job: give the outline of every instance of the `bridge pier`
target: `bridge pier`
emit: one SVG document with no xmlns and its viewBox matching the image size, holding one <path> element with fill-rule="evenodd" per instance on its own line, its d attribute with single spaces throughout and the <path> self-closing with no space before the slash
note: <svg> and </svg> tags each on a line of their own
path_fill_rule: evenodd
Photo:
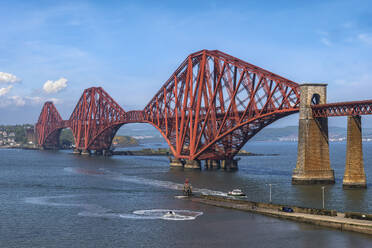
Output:
<svg viewBox="0 0 372 248">
<path fill-rule="evenodd" d="M 179 159 L 170 157 L 170 167 L 173 168 L 183 168 L 183 164 L 181 160 Z"/>
<path fill-rule="evenodd" d="M 231 171 L 239 169 L 238 168 L 238 159 L 235 159 L 227 158 L 222 160 L 221 161 L 221 169 L 227 170 Z"/>
<path fill-rule="evenodd" d="M 347 143 L 346 160 L 345 171 L 343 181 L 343 189 L 358 188 L 366 188 L 366 178 L 364 168 L 363 156 L 362 145 L 362 140 L 361 117 L 359 116 L 348 116 L 347 123 Z"/>
<path fill-rule="evenodd" d="M 91 155 L 91 151 L 87 149 L 83 149 L 81 153 L 81 155 Z"/>
<path fill-rule="evenodd" d="M 220 169 L 220 160 L 210 159 L 206 159 L 205 162 L 205 168 L 208 169 Z"/>
<path fill-rule="evenodd" d="M 109 149 L 106 149 L 102 150 L 102 155 L 105 156 L 112 156 L 113 154 L 111 150 Z"/>
<path fill-rule="evenodd" d="M 298 154 L 296 167 L 293 172 L 292 179 L 292 184 L 335 184 L 334 173 L 330 166 L 329 153 L 328 128 L 328 122 L 327 118 L 314 118 L 312 113 L 311 104 L 326 104 L 326 84 L 304 84 L 300 86 L 300 111 L 299 124 L 298 147 Z"/>
<path fill-rule="evenodd" d="M 103 153 L 103 151 L 101 150 L 95 150 L 94 154 L 98 156 L 102 155 Z"/>
<path fill-rule="evenodd" d="M 77 149 L 73 149 L 73 154 L 79 154 L 80 156 L 81 150 Z"/>
<path fill-rule="evenodd" d="M 187 169 L 201 169 L 201 165 L 200 160 L 189 160 L 187 159 L 184 165 L 184 168 Z"/>
</svg>

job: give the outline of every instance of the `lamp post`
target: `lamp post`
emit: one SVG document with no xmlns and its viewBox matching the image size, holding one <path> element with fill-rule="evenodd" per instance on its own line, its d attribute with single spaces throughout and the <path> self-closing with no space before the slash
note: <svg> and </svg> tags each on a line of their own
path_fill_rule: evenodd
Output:
<svg viewBox="0 0 372 248">
<path fill-rule="evenodd" d="M 269 184 L 269 202 L 272 203 L 272 184 Z"/>
<path fill-rule="evenodd" d="M 325 186 L 320 187 L 322 188 L 322 204 L 323 210 L 325 207 L 325 201 L 324 196 L 325 190 Z"/>
</svg>

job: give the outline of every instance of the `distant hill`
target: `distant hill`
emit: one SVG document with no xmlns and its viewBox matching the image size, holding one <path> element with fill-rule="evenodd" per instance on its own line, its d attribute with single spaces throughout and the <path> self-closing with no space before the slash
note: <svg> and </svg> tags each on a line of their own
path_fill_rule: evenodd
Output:
<svg viewBox="0 0 372 248">
<path fill-rule="evenodd" d="M 263 129 L 257 134 L 253 137 L 251 141 L 297 141 L 298 137 L 298 126 L 286 126 L 288 127 L 273 128 L 267 127 Z M 338 139 L 342 139 L 346 138 L 347 130 L 346 128 L 334 127 L 329 127 L 329 137 L 331 140 Z"/>
<path fill-rule="evenodd" d="M 116 135 L 125 136 L 130 136 L 134 138 L 141 143 L 151 143 L 164 142 L 164 140 L 162 136 L 157 129 L 152 126 L 152 125 L 148 124 L 134 123 L 136 124 L 131 124 L 123 125 L 118 131 Z"/>
<path fill-rule="evenodd" d="M 135 138 L 141 143 L 164 142 L 164 140 L 160 133 L 153 127 L 148 124 L 132 124 L 128 125 L 125 125 L 119 130 L 117 135 L 130 136 Z M 298 137 L 298 126 L 287 126 L 283 127 L 275 128 L 267 127 L 263 129 L 256 135 L 250 141 L 297 141 Z M 329 135 L 330 141 L 339 141 L 346 140 L 347 130 L 346 128 L 330 126 L 329 129 Z M 372 128 L 363 128 L 363 138 L 372 140 Z"/>
<path fill-rule="evenodd" d="M 112 144 L 114 147 L 121 147 L 138 146 L 139 144 L 139 143 L 135 138 L 128 136 L 120 136 L 116 135 L 113 139 Z"/>
</svg>

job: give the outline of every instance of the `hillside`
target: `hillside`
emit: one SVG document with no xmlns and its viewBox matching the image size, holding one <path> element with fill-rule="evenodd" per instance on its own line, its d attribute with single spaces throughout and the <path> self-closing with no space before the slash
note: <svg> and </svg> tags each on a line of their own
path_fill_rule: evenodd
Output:
<svg viewBox="0 0 372 248">
<path fill-rule="evenodd" d="M 161 143 L 165 141 L 164 140 L 160 133 L 156 129 L 150 125 L 146 124 L 132 124 L 128 125 L 124 125 L 118 132 L 118 135 L 130 136 L 136 139 L 141 143 L 153 143 L 157 142 Z M 275 128 L 267 127 L 261 130 L 258 134 L 253 137 L 251 141 L 297 141 L 298 137 L 298 126 L 287 126 L 285 127 L 281 127 Z M 329 126 L 329 135 L 330 141 L 341 141 L 346 140 L 347 129 L 342 127 Z M 363 128 L 363 139 L 367 141 L 372 141 L 372 128 Z"/>
<path fill-rule="evenodd" d="M 112 142 L 112 145 L 115 147 L 121 147 L 138 146 L 139 144 L 139 143 L 135 138 L 128 136 L 117 136 L 119 135 L 115 136 Z"/>
</svg>

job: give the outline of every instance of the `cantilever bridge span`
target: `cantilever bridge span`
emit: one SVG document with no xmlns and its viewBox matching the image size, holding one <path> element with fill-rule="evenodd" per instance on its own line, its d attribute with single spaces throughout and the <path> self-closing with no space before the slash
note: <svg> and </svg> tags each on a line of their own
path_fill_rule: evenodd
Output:
<svg viewBox="0 0 372 248">
<path fill-rule="evenodd" d="M 206 160 L 211 161 L 231 161 L 245 143 L 263 128 L 277 120 L 300 111 L 299 144 L 299 155 L 294 177 L 296 182 L 304 180 L 303 175 L 316 181 L 325 181 L 324 177 L 335 181 L 330 169 L 318 161 L 329 159 L 321 156 L 328 153 L 328 130 L 326 118 L 330 116 L 351 116 L 356 117 L 366 114 L 372 114 L 372 101 L 367 101 L 336 103 L 326 104 L 326 85 L 307 84 L 301 85 L 261 68 L 219 51 L 202 50 L 187 57 L 142 110 L 134 111 L 126 111 L 106 92 L 100 87 L 89 88 L 84 91 L 69 119 L 64 121 L 51 101 L 45 103 L 37 123 L 36 128 L 39 146 L 46 148 L 58 145 L 59 133 L 64 128 L 71 128 L 75 141 L 76 149 L 83 153 L 88 153 L 92 150 L 99 152 L 109 150 L 114 136 L 121 126 L 128 123 L 149 123 L 159 131 L 167 142 L 175 158 L 175 165 L 180 159 L 191 162 L 190 167 L 200 168 L 200 164 L 193 165 L 192 161 Z M 329 171 L 326 176 L 318 171 Z"/>
<path fill-rule="evenodd" d="M 299 85 L 289 80 L 258 67 L 221 52 L 204 50 L 188 56 L 149 102 L 143 110 L 126 112 L 101 87 L 85 89 L 68 121 L 63 120 L 51 101 L 45 104 L 36 126 L 39 145 L 46 147 L 57 144 L 59 131 L 63 128 L 71 128 L 75 138 L 76 148 L 83 150 L 102 150 L 109 149 L 113 137 L 122 124 L 138 122 L 148 123 L 157 128 L 169 145 L 175 157 L 189 160 L 202 159 L 213 159 L 232 158 L 250 138 L 263 128 L 276 120 L 299 111 Z"/>
</svg>

